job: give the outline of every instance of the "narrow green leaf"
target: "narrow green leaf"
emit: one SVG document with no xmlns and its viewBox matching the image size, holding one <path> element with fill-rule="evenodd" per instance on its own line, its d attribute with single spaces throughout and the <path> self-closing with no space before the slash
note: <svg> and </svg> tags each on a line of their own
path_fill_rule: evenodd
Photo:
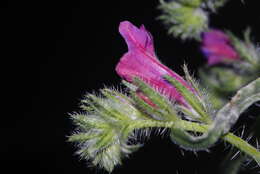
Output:
<svg viewBox="0 0 260 174">
<path fill-rule="evenodd" d="M 211 121 L 209 116 L 206 112 L 205 110 L 206 110 L 198 97 L 193 93 L 177 80 L 169 76 L 165 76 L 164 78 L 176 88 L 181 94 L 190 106 L 201 116 L 201 120 L 205 122 L 206 123 L 210 123 Z"/>
<path fill-rule="evenodd" d="M 258 66 L 259 61 L 259 57 L 257 49 L 254 45 L 250 40 L 250 36 L 249 38 L 250 33 L 250 29 L 249 29 L 245 31 L 244 36 L 245 42 L 242 41 L 238 38 L 232 33 L 229 31 L 227 31 L 227 33 L 229 36 L 235 48 L 238 52 L 242 59 L 243 59 L 252 65 L 258 67 L 259 65 Z"/>
<path fill-rule="evenodd" d="M 133 99 L 135 102 L 136 107 L 140 109 L 141 109 L 141 111 L 147 114 L 148 114 L 148 115 L 150 119 L 152 118 L 156 120 L 160 120 L 165 119 L 164 114 L 162 112 L 151 106 L 143 100 L 138 96 L 137 96 L 135 92 L 131 92 L 131 95 Z M 167 119 L 167 114 L 166 117 Z"/>
<path fill-rule="evenodd" d="M 185 74 L 185 78 L 192 87 L 193 88 L 194 88 L 196 92 L 197 92 L 200 97 L 203 95 L 200 93 L 200 90 L 198 84 L 193 78 L 190 74 L 188 68 L 186 64 L 185 65 L 184 63 L 183 68 Z"/>
<path fill-rule="evenodd" d="M 139 90 L 146 96 L 156 105 L 155 110 L 159 110 L 160 112 L 164 113 L 165 118 L 172 120 L 178 119 L 177 118 L 176 113 L 173 106 L 173 102 L 172 104 L 166 97 L 162 95 L 151 87 L 141 80 L 135 77 L 134 82 L 138 87 Z M 144 106 L 148 106 L 140 101 L 136 100 L 137 101 Z M 146 108 L 150 109 L 148 107 Z"/>
<path fill-rule="evenodd" d="M 75 142 L 82 143 L 91 139 L 93 139 L 97 137 L 98 137 L 98 135 L 93 133 L 92 134 L 86 133 L 78 133 L 74 134 L 70 136 L 69 135 L 68 141 L 71 142 Z"/>
</svg>

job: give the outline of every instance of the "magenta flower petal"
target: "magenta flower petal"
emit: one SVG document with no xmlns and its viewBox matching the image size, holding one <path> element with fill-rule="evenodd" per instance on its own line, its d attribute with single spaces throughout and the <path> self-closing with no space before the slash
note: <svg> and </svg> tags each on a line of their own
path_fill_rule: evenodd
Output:
<svg viewBox="0 0 260 174">
<path fill-rule="evenodd" d="M 215 64 L 222 63 L 228 60 L 239 60 L 239 56 L 232 46 L 229 39 L 227 35 L 222 32 L 218 30 L 211 30 L 211 31 L 203 33 L 202 40 L 202 47 L 201 49 L 205 56 L 207 57 L 209 66 L 210 65 L 214 65 Z"/>
<path fill-rule="evenodd" d="M 194 92 L 194 90 L 188 85 L 184 79 L 164 65 L 158 60 L 156 56 L 154 51 L 153 40 L 151 34 L 146 30 L 144 26 L 138 28 L 129 22 L 128 21 L 120 22 L 119 31 L 124 38 L 128 46 L 128 52 L 123 55 L 116 67 L 116 70 L 119 76 L 123 78 L 129 82 L 132 82 L 133 78 L 136 77 L 140 78 L 146 82 L 155 89 L 162 92 L 170 98 L 175 100 L 183 104 L 186 103 L 184 99 L 176 89 L 166 81 L 164 80 L 163 76 L 168 75 L 176 79 L 189 89 Z"/>
<path fill-rule="evenodd" d="M 143 24 L 140 28 L 138 28 L 129 22 L 128 21 L 124 21 L 120 23 L 119 30 L 120 33 L 124 38 L 125 39 L 128 46 L 128 50 L 131 51 L 135 51 L 137 50 L 148 56 L 152 58 L 155 58 L 155 53 L 154 51 L 153 40 L 152 36 L 145 28 Z"/>
</svg>

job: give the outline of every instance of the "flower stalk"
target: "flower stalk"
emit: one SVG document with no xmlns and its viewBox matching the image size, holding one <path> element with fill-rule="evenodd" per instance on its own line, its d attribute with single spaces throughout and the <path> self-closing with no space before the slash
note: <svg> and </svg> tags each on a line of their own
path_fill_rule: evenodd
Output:
<svg viewBox="0 0 260 174">
<path fill-rule="evenodd" d="M 241 138 L 229 132 L 244 111 L 245 111 L 254 103 L 260 101 L 260 79 L 258 75 L 252 77 L 255 79 L 246 85 L 243 77 L 239 78 L 233 71 L 223 71 L 223 68 L 213 68 L 222 64 L 228 64 L 234 66 L 239 62 L 246 64 L 253 64 L 259 60 L 256 51 L 249 43 L 249 39 L 245 40 L 247 44 L 243 44 L 229 33 L 229 35 L 217 30 L 212 30 L 205 32 L 202 37 L 202 50 L 208 59 L 209 71 L 213 74 L 208 75 L 204 74 L 204 81 L 208 80 L 207 84 L 219 85 L 221 80 L 225 83 L 229 84 L 225 78 L 232 78 L 239 83 L 232 88 L 226 88 L 232 92 L 239 88 L 230 101 L 218 98 L 216 93 L 213 93 L 213 97 L 222 101 L 218 107 L 213 107 L 214 104 L 198 83 L 191 76 L 186 65 L 184 66 L 185 78 L 179 75 L 161 63 L 155 54 L 152 35 L 147 31 L 143 25 L 139 28 L 127 21 L 120 22 L 119 31 L 127 43 L 128 50 L 121 58 L 116 67 L 117 74 L 123 79 L 123 83 L 127 88 L 127 92 L 120 92 L 116 90 L 105 88 L 100 91 L 101 95 L 87 94 L 83 100 L 81 107 L 83 112 L 71 114 L 71 118 L 76 126 L 75 132 L 70 136 L 68 140 L 77 144 L 78 148 L 77 153 L 84 159 L 90 161 L 92 165 L 101 167 L 110 172 L 118 165 L 122 164 L 122 159 L 141 147 L 137 135 L 150 129 L 156 129 L 165 128 L 170 130 L 170 136 L 171 140 L 182 148 L 193 151 L 206 150 L 217 143 L 217 141 L 222 140 L 229 143 L 254 160 L 260 165 L 260 151 Z M 180 0 L 173 3 L 178 3 L 189 8 L 200 8 L 202 1 L 198 0 L 190 1 Z M 254 68 L 250 73 L 258 71 Z M 215 3 L 225 1 L 210 1 Z M 229 73 L 232 75 L 226 76 L 222 76 Z M 218 72 L 220 77 L 215 77 Z M 249 51 L 245 48 L 249 46 Z"/>
<path fill-rule="evenodd" d="M 158 121 L 150 122 L 146 122 L 142 128 L 159 127 L 171 128 L 175 127 L 176 124 L 178 124 L 178 127 L 180 127 L 184 130 L 187 131 L 191 131 L 200 133 L 204 133 L 208 131 L 209 129 L 209 125 L 201 124 L 187 121 L 183 120 L 180 120 L 176 123 L 177 122 L 156 122 Z M 258 164 L 260 164 L 260 151 L 256 148 L 248 143 L 248 142 L 237 136 L 232 133 L 228 132 L 230 133 L 224 134 L 223 136 L 219 137 L 224 141 L 230 144 L 243 152 L 249 156 L 253 157 Z"/>
</svg>

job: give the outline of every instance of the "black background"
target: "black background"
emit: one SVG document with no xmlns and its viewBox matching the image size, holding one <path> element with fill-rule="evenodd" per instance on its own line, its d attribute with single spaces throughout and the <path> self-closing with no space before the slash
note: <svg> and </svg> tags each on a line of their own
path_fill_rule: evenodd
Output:
<svg viewBox="0 0 260 174">
<path fill-rule="evenodd" d="M 49 0 L 41 1 L 2 1 L 0 14 L 1 24 L 1 43 L 2 86 L 9 88 L 2 91 L 2 96 L 8 95 L 7 99 L 2 99 L 7 106 L 2 106 L 1 123 L 0 173 L 60 173 L 69 174 L 104 173 L 104 171 L 88 168 L 85 161 L 79 161 L 78 157 L 74 155 L 75 149 L 72 145 L 66 142 L 66 138 L 72 131 L 73 127 L 67 114 L 78 110 L 78 104 L 80 99 L 85 92 L 95 91 L 105 86 L 118 86 L 120 79 L 114 71 L 114 67 L 122 55 L 127 49 L 126 44 L 118 32 L 119 21 L 128 20 L 137 25 L 144 24 L 154 37 L 156 52 L 159 58 L 177 73 L 182 74 L 181 66 L 185 61 L 192 71 L 196 73 L 196 68 L 203 65 L 205 61 L 199 50 L 199 44 L 193 41 L 183 42 L 178 39 L 169 36 L 166 29 L 162 23 L 156 19 L 160 13 L 157 0 L 142 1 L 138 0 L 122 1 L 90 1 L 84 0 L 64 1 L 60 0 L 54 1 Z M 215 173 L 226 152 L 221 144 L 212 148 L 210 153 L 200 151 L 197 156 L 190 152 L 185 152 L 184 157 L 179 148 L 167 138 L 160 137 L 155 135 L 148 141 L 142 149 L 131 155 L 129 159 L 124 159 L 124 164 L 116 169 L 113 173 L 167 173 L 192 174 Z M 225 7 L 220 9 L 218 14 L 213 14 L 211 20 L 211 27 L 231 30 L 240 37 L 246 26 L 253 26 L 253 35 L 256 42 L 260 40 L 259 31 L 259 11 L 253 9 L 257 5 L 257 1 L 247 1 L 231 0 Z M 251 174 L 254 170 L 248 170 Z"/>
</svg>

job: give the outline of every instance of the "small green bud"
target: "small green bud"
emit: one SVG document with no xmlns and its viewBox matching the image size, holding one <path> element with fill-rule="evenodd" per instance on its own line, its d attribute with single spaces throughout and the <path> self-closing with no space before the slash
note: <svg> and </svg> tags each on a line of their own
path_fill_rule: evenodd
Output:
<svg viewBox="0 0 260 174">
<path fill-rule="evenodd" d="M 168 29 L 169 34 L 173 34 L 175 36 L 180 36 L 183 40 L 193 38 L 199 39 L 200 37 L 201 32 L 207 30 L 208 26 L 208 14 L 203 9 L 196 7 L 199 5 L 199 1 L 190 1 L 190 3 L 187 2 L 189 1 L 175 1 L 167 2 L 167 3 L 162 0 L 159 2 L 162 2 L 161 3 L 159 7 L 163 12 L 163 14 L 158 18 L 161 20 L 167 25 L 169 26 L 169 31 Z"/>
<path fill-rule="evenodd" d="M 134 121 L 139 120 L 144 120 L 146 117 L 132 105 L 132 99 L 125 95 L 114 90 L 108 89 L 100 90 L 105 97 L 100 97 L 90 94 L 89 93 L 83 101 L 82 109 L 86 111 L 80 114 L 76 113 L 72 114 L 71 117 L 77 127 L 75 133 L 70 136 L 69 137 L 68 141 L 77 143 L 79 150 L 76 152 L 84 159 L 90 161 L 93 165 L 98 166 L 105 169 L 110 173 L 116 165 L 121 164 L 122 158 L 126 156 L 130 153 L 137 149 L 139 146 L 135 144 L 128 144 L 129 136 L 132 132 L 134 128 L 132 126 Z M 83 106 L 88 105 L 85 107 Z"/>
</svg>

